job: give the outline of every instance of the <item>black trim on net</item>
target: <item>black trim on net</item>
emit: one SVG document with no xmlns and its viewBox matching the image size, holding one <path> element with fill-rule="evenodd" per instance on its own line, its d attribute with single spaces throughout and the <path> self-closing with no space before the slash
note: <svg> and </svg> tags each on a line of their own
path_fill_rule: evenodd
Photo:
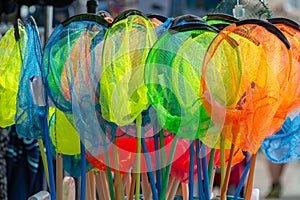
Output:
<svg viewBox="0 0 300 200">
<path fill-rule="evenodd" d="M 222 20 L 230 23 L 234 23 L 240 20 L 234 17 L 234 16 L 222 13 L 210 13 L 206 15 L 206 21 L 209 20 Z"/>
<path fill-rule="evenodd" d="M 263 21 L 264 20 L 254 19 L 245 19 L 247 20 L 242 20 L 235 23 L 238 26 L 246 25 L 247 24 L 255 24 L 261 26 L 262 26 L 270 32 L 277 36 L 285 45 L 289 50 L 290 48 L 290 44 L 287 39 L 281 31 L 274 25 L 269 22 Z"/>
<path fill-rule="evenodd" d="M 90 13 L 88 14 L 82 14 L 76 15 L 70 18 L 63 22 L 62 23 L 63 27 L 65 27 L 72 23 L 72 22 L 83 21 L 87 21 L 96 22 L 108 28 L 109 26 L 110 28 L 110 23 L 105 20 L 104 18 L 94 14 L 90 14 Z"/>
<path fill-rule="evenodd" d="M 200 17 L 195 15 L 189 14 L 184 14 L 186 15 L 182 15 L 175 18 L 174 19 L 172 23 L 171 27 L 175 27 L 178 24 L 183 21 L 190 22 L 201 23 L 205 23 L 205 21 Z"/>
<path fill-rule="evenodd" d="M 221 23 L 219 24 L 213 24 L 209 25 L 212 26 L 218 29 L 218 30 L 222 30 L 228 26 L 229 25 L 231 24 L 224 24 L 226 23 L 222 24 Z"/>
<path fill-rule="evenodd" d="M 147 17 L 150 19 L 155 18 L 161 21 L 161 22 L 165 22 L 168 18 L 165 16 L 157 14 L 147 14 Z"/>
<path fill-rule="evenodd" d="M 19 26 L 25 27 L 25 23 L 19 18 L 18 17 L 16 24 L 14 26 L 14 36 L 16 41 L 18 41 L 20 38 Z"/>
<path fill-rule="evenodd" d="M 279 18 L 268 18 L 267 21 L 273 24 L 283 24 L 291 27 L 297 30 L 300 30 L 300 25 L 296 22 L 290 19 L 281 17 Z"/>
<path fill-rule="evenodd" d="M 133 15 L 137 15 L 141 16 L 145 18 L 146 18 L 148 17 L 141 12 L 141 11 L 134 9 L 131 9 L 127 10 L 118 15 L 113 21 L 112 24 L 127 18 L 129 16 Z"/>
<path fill-rule="evenodd" d="M 219 31 L 219 30 L 212 26 L 208 25 L 204 23 L 203 24 L 197 23 L 190 23 L 188 24 L 181 25 L 173 27 L 172 27 L 169 29 L 168 30 L 170 34 L 174 34 L 178 32 L 181 32 L 193 30 L 205 30 L 214 32 L 218 33 Z"/>
</svg>

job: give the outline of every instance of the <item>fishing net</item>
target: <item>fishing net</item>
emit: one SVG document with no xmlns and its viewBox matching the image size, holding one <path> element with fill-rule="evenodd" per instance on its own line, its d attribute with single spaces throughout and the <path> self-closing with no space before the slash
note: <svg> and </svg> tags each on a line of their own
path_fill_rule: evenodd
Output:
<svg viewBox="0 0 300 200">
<path fill-rule="evenodd" d="M 153 47 L 149 54 L 145 71 L 145 78 L 148 87 L 150 100 L 152 105 L 156 110 L 158 114 L 158 122 L 162 127 L 171 132 L 178 134 L 182 137 L 189 139 L 199 138 L 204 139 L 204 134 L 212 124 L 208 115 L 203 107 L 198 96 L 200 91 L 200 75 L 202 59 L 212 39 L 217 35 L 216 31 L 206 25 L 200 23 L 195 24 L 177 25 L 164 34 Z"/>
<path fill-rule="evenodd" d="M 259 20 L 243 20 L 230 25 L 221 31 L 211 44 L 207 52 L 204 63 L 202 76 L 203 96 L 203 102 L 209 112 L 214 110 L 215 114 L 211 115 L 216 125 L 224 123 L 222 131 L 226 138 L 242 150 L 248 151 L 252 153 L 256 153 L 264 139 L 272 134 L 271 128 L 273 119 L 283 99 L 282 97 L 286 90 L 291 67 L 291 55 L 289 43 L 284 36 L 276 27 L 269 23 Z M 220 117 L 220 113 L 225 113 L 225 121 Z"/>
<path fill-rule="evenodd" d="M 34 138 L 36 139 L 44 137 L 44 133 L 43 126 L 41 119 L 42 116 L 46 116 L 48 111 L 46 105 L 44 85 L 44 79 L 41 72 L 42 66 L 42 52 L 39 34 L 36 23 L 31 16 L 26 22 L 25 28 L 26 36 L 25 38 L 19 38 L 24 45 L 20 52 L 21 56 L 22 65 L 20 73 L 19 84 L 17 98 L 16 111 L 15 120 L 17 133 L 22 136 L 26 138 Z"/>
<path fill-rule="evenodd" d="M 145 58 L 152 45 L 156 40 L 156 34 L 150 20 L 140 12 L 135 10 L 128 10 L 120 15 L 115 19 L 105 35 L 105 39 L 102 45 L 102 51 L 97 53 L 102 60 L 102 66 L 100 78 L 100 98 L 101 112 L 107 120 L 119 125 L 114 131 L 115 137 L 114 144 L 107 148 L 107 154 L 93 154 L 90 152 L 87 153 L 87 157 L 90 162 L 99 169 L 106 168 L 107 162 L 110 162 L 109 166 L 122 172 L 127 172 L 131 169 L 136 159 L 137 147 L 137 130 L 140 126 L 143 134 L 143 138 L 151 138 L 159 129 L 156 125 L 156 114 L 153 108 L 150 107 L 147 96 L 147 91 L 144 86 L 143 75 Z M 137 125 L 135 118 L 141 115 L 141 124 Z M 142 166 L 141 171 L 147 171 L 147 167 Z M 114 160 L 107 159 L 115 156 Z M 126 96 L 121 95 L 126 93 Z M 121 108 L 118 110 L 115 108 Z"/>
<path fill-rule="evenodd" d="M 284 18 L 271 18 L 267 20 L 274 24 L 284 35 L 287 39 L 291 47 L 292 56 L 291 60 L 290 74 L 288 77 L 288 85 L 284 93 L 281 94 L 282 101 L 279 108 L 274 117 L 272 125 L 271 130 L 274 133 L 278 131 L 289 113 L 296 109 L 299 105 L 300 95 L 299 87 L 300 81 L 300 71 L 299 67 L 300 57 L 299 51 L 300 45 L 299 47 L 300 37 L 300 25 L 295 22 L 291 20 Z"/>
<path fill-rule="evenodd" d="M 104 119 L 115 123 L 120 126 L 127 125 L 135 120 L 137 116 L 141 114 L 142 111 L 147 109 L 149 105 L 149 101 L 147 97 L 147 89 L 143 82 L 144 66 L 149 50 L 157 39 L 155 31 L 149 19 L 144 16 L 141 12 L 134 10 L 129 10 L 118 16 L 114 21 L 111 27 L 107 32 L 105 36 L 102 64 L 103 68 L 100 81 L 101 88 L 100 99 L 101 110 Z"/>
<path fill-rule="evenodd" d="M 80 140 L 79 135 L 76 130 L 66 117 L 63 112 L 55 108 L 54 107 L 54 111 L 50 118 L 49 123 L 49 130 L 52 143 L 54 146 L 57 153 L 61 153 L 67 155 L 75 155 L 80 153 Z"/>
<path fill-rule="evenodd" d="M 85 145 L 86 149 L 94 154 L 98 154 L 104 151 L 104 146 L 108 145 L 113 138 L 116 126 L 113 124 L 103 120 L 100 109 L 99 100 L 99 81 L 101 70 L 100 58 L 97 57 L 98 53 L 102 51 L 101 43 L 104 39 L 104 35 L 109 25 L 104 19 L 98 16 L 89 14 L 85 14 L 75 16 L 58 26 L 51 35 L 45 47 L 44 60 L 44 64 L 45 68 L 44 72 L 47 78 L 47 88 L 51 98 L 56 107 L 65 113 L 68 119 L 79 134 L 81 139 Z"/>
<path fill-rule="evenodd" d="M 21 21 L 18 21 L 16 27 L 17 28 L 11 27 L 1 39 L 0 44 L 0 55 L 1 53 L 0 62 L 0 105 L 1 109 L 0 116 L 0 127 L 4 128 L 15 124 L 15 120 L 17 96 L 19 83 L 19 78 L 22 64 L 21 55 L 22 48 L 24 41 L 26 44 L 27 37 L 25 32 L 25 28 Z M 24 40 L 19 39 L 22 37 Z M 16 35 L 18 39 L 16 39 Z"/>
<path fill-rule="evenodd" d="M 299 25 L 295 22 L 288 19 L 282 18 L 272 18 L 268 20 L 277 26 L 287 38 L 290 43 L 293 57 L 293 65 L 290 78 L 290 83 L 288 88 L 289 92 L 285 93 L 287 94 L 286 102 L 282 103 L 283 105 L 282 112 L 275 116 L 274 121 L 283 121 L 285 116 L 287 111 L 293 109 L 293 110 L 287 117 L 284 122 L 280 130 L 274 135 L 270 137 L 265 139 L 263 143 L 261 148 L 266 155 L 269 160 L 276 163 L 291 162 L 299 158 L 299 152 L 297 148 L 299 141 L 298 131 L 299 121 L 299 106 L 296 110 L 292 108 L 297 106 L 299 102 L 299 61 L 299 48 L 300 30 Z"/>
</svg>

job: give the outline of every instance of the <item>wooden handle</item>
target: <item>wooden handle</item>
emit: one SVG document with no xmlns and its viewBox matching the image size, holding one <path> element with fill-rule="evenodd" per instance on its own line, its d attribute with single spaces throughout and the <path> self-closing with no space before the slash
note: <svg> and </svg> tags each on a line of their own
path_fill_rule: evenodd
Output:
<svg viewBox="0 0 300 200">
<path fill-rule="evenodd" d="M 246 188 L 245 197 L 244 199 L 246 200 L 250 200 L 252 192 L 254 177 L 254 173 L 256 161 L 256 154 L 253 154 L 252 157 L 251 163 L 250 170 L 249 174 Z"/>
</svg>

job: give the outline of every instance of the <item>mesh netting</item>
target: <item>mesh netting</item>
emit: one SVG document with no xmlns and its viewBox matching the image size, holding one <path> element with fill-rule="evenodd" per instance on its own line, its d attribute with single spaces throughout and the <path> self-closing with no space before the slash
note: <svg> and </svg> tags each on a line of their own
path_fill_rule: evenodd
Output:
<svg viewBox="0 0 300 200">
<path fill-rule="evenodd" d="M 104 147 L 112 141 L 117 127 L 113 124 L 103 120 L 100 110 L 99 99 L 99 81 L 101 70 L 101 63 L 102 42 L 109 23 L 97 15 L 85 15 L 79 15 L 72 18 L 57 27 L 50 37 L 46 45 L 44 57 L 45 72 L 47 79 L 47 87 L 52 100 L 57 107 L 66 114 L 68 119 L 76 129 L 87 150 L 94 154 L 98 154 L 104 151 Z"/>
<path fill-rule="evenodd" d="M 299 107 L 289 114 L 280 130 L 274 135 L 264 140 L 262 147 L 262 149 L 270 161 L 280 163 L 285 162 L 291 162 L 299 158 L 300 152 L 297 148 L 299 141 L 299 129 L 298 131 L 299 123 Z M 300 28 L 297 23 L 287 19 L 281 18 L 273 18 L 268 20 L 276 25 L 287 38 L 291 46 L 292 53 L 293 57 L 293 66 L 291 70 L 291 75 L 289 80 L 289 84 L 286 101 L 282 103 L 282 110 L 279 114 L 275 115 L 275 121 L 283 121 L 285 116 L 288 111 L 299 105 L 299 64 L 299 50 L 300 32 Z"/>
<path fill-rule="evenodd" d="M 101 110 L 104 118 L 119 125 L 116 131 L 116 137 L 113 145 L 108 148 L 107 155 L 96 155 L 89 152 L 87 155 L 89 161 L 100 170 L 106 168 L 107 162 L 106 156 L 115 157 L 115 160 L 110 160 L 110 165 L 122 172 L 126 172 L 133 167 L 136 161 L 138 128 L 141 127 L 141 133 L 144 141 L 144 139 L 149 152 L 154 146 L 153 137 L 160 129 L 157 124 L 156 113 L 154 109 L 149 104 L 147 93 L 147 89 L 144 84 L 144 64 L 149 51 L 152 46 L 157 39 L 156 33 L 151 21 L 140 12 L 135 10 L 129 10 L 119 15 L 114 21 L 112 25 L 106 33 L 103 48 L 103 54 L 102 63 L 103 69 L 101 73 L 100 84 L 100 98 Z M 143 157 L 141 163 L 141 171 L 147 171 L 148 168 Z M 141 125 L 137 125 L 136 116 L 142 116 Z M 164 31 L 167 25 L 160 22 L 161 26 L 160 32 Z M 154 156 L 154 152 L 151 152 L 149 156 Z"/>
<path fill-rule="evenodd" d="M 154 27 L 158 38 L 168 30 L 172 24 L 172 22 L 173 18 L 167 18 L 163 16 L 159 15 L 148 15 L 147 17 L 151 20 L 153 27 Z"/>
<path fill-rule="evenodd" d="M 18 89 L 15 120 L 17 133 L 22 136 L 28 138 L 42 138 L 44 133 L 42 124 L 41 117 L 46 115 L 47 111 L 45 99 L 45 93 L 42 75 L 41 71 L 42 65 L 42 52 L 41 45 L 37 28 L 34 19 L 30 17 L 27 21 L 25 26 L 25 30 L 27 37 L 20 39 L 24 45 L 20 52 L 21 56 L 22 64 L 20 75 L 19 85 Z"/>
<path fill-rule="evenodd" d="M 175 56 L 176 52 L 180 45 L 188 36 L 188 35 L 183 32 L 179 32 L 175 34 L 171 34 L 170 32 L 167 32 L 158 40 L 152 48 L 150 52 L 147 60 L 147 64 L 145 68 L 145 80 L 147 84 L 149 96 L 151 103 L 158 112 L 158 117 L 159 123 L 165 127 L 169 127 L 168 131 L 176 133 L 179 127 L 180 121 L 180 109 L 179 104 L 173 92 L 168 88 L 171 84 L 170 76 L 168 80 L 168 75 L 171 64 Z M 173 116 L 178 116 L 175 120 Z M 166 104 L 164 107 L 164 103 Z M 169 104 L 169 106 L 166 105 Z"/>
<path fill-rule="evenodd" d="M 291 66 L 289 45 L 285 37 L 276 27 L 269 23 L 258 20 L 244 20 L 228 26 L 220 32 L 220 33 L 212 42 L 205 59 L 203 73 L 203 101 L 209 111 L 213 111 L 212 117 L 217 125 L 224 121 L 219 115 L 221 113 L 225 114 L 225 122 L 222 133 L 233 143 L 241 149 L 252 153 L 256 153 L 264 138 L 272 134 L 271 128 L 274 124 L 272 120 L 284 98 L 281 98 L 287 89 Z"/>
<path fill-rule="evenodd" d="M 4 128 L 14 124 L 15 123 L 16 105 L 17 98 L 16 98 L 18 90 L 20 72 L 22 63 L 21 56 L 21 50 L 23 45 L 23 41 L 26 42 L 26 37 L 25 28 L 19 20 L 16 29 L 13 27 L 9 29 L 1 39 L 0 44 L 0 105 L 1 110 L 0 115 L 0 127 Z M 24 40 L 19 39 L 19 40 L 14 39 L 16 34 L 20 38 L 24 38 Z"/>
<path fill-rule="evenodd" d="M 190 25 L 186 24 L 172 29 L 160 38 L 154 46 L 149 54 L 145 75 L 148 84 L 149 96 L 152 103 L 158 113 L 159 122 L 166 130 L 178 134 L 182 137 L 190 139 L 200 138 L 205 142 L 205 137 L 204 133 L 213 125 L 199 98 L 200 88 L 201 66 L 202 60 L 211 41 L 218 34 L 213 29 L 205 25 Z M 215 134 L 219 134 L 216 130 Z"/>
<path fill-rule="evenodd" d="M 64 113 L 59 110 L 53 107 L 54 111 L 49 121 L 49 130 L 51 139 L 57 153 L 61 153 L 67 155 L 75 155 L 80 153 L 80 142 L 79 135 L 76 130 L 72 125 L 64 114 Z"/>
<path fill-rule="evenodd" d="M 262 150 L 270 161 L 277 163 L 283 163 L 296 161 L 300 156 L 300 152 L 299 148 L 300 142 L 300 121 L 299 108 L 289 115 L 282 126 L 282 127 L 277 133 L 270 137 L 265 139 L 261 147 Z"/>
<path fill-rule="evenodd" d="M 111 27 L 106 33 L 105 38 L 103 56 L 102 62 L 103 70 L 100 81 L 101 87 L 100 101 L 103 118 L 122 126 L 126 125 L 134 121 L 138 115 L 150 105 L 147 96 L 147 89 L 144 83 L 144 64 L 149 51 L 157 39 L 155 31 L 150 20 L 143 16 L 140 12 L 134 10 L 130 10 L 116 17 Z"/>
<path fill-rule="evenodd" d="M 110 166 L 114 171 L 115 169 L 123 173 L 128 173 L 131 169 L 136 171 L 135 167 L 137 154 L 137 142 L 138 144 L 137 138 L 132 136 L 128 134 L 123 134 L 123 130 L 117 128 L 117 134 L 121 133 L 123 137 L 116 137 L 113 144 L 108 149 L 106 154 L 92 155 L 87 152 L 86 156 L 90 163 L 96 167 L 96 168 L 101 170 L 105 170 Z M 166 167 L 162 163 L 161 166 L 155 166 L 157 165 L 156 161 L 157 157 L 153 137 L 145 139 L 145 143 L 148 153 L 147 155 L 151 162 L 150 165 L 153 170 L 158 169 L 162 166 L 162 167 Z M 166 157 L 166 161 L 170 155 L 171 146 L 171 142 L 174 136 L 166 131 L 162 132 L 162 137 L 164 137 L 164 146 L 159 146 L 164 150 Z M 146 161 L 146 156 L 142 156 L 140 164 L 141 164 L 141 172 L 149 172 L 149 167 Z M 188 147 L 188 145 L 182 145 L 182 148 L 176 151 L 175 153 L 176 160 L 183 152 L 184 149 L 185 151 Z M 107 160 L 109 160 L 109 165 L 107 164 Z"/>
<path fill-rule="evenodd" d="M 285 89 L 285 92 L 283 92 L 281 98 L 282 98 L 282 102 L 273 120 L 272 132 L 274 133 L 278 131 L 286 118 L 288 114 L 298 107 L 300 102 L 300 92 L 299 88 L 300 82 L 300 71 L 299 67 L 300 55 L 300 45 L 299 47 L 300 41 L 300 26 L 295 22 L 288 19 L 282 18 L 272 18 L 268 20 L 275 25 L 284 34 L 288 41 L 291 46 L 291 52 L 292 60 L 290 70 L 290 74 L 288 77 L 288 85 Z"/>
</svg>

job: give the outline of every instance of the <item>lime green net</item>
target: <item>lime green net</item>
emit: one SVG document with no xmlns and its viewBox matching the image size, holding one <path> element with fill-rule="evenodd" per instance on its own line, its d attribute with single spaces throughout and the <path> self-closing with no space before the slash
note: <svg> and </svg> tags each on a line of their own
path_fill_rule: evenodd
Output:
<svg viewBox="0 0 300 200">
<path fill-rule="evenodd" d="M 49 124 L 50 134 L 50 138 L 51 136 L 52 143 L 55 147 L 57 153 L 61 153 L 67 155 L 75 155 L 80 153 L 80 140 L 79 135 L 76 130 L 70 122 L 63 112 L 55 108 L 52 108 L 54 111 L 51 116 Z"/>
<path fill-rule="evenodd" d="M 149 106 L 149 101 L 147 95 L 147 88 L 144 83 L 144 66 L 149 50 L 157 39 L 155 31 L 150 20 L 145 17 L 138 11 L 127 11 L 115 19 L 110 29 L 106 32 L 103 52 L 102 57 L 102 66 L 103 68 L 100 80 L 100 91 L 101 89 L 100 99 L 101 109 L 103 118 L 122 126 L 133 122 L 138 115 Z"/>
<path fill-rule="evenodd" d="M 19 21 L 17 30 L 13 27 L 9 29 L 3 37 L 0 42 L 0 103 L 0 110 L 1 108 L 0 117 L 0 127 L 7 127 L 15 123 L 16 105 L 16 98 L 18 90 L 20 72 L 22 63 L 21 54 L 22 42 L 26 42 L 27 38 L 26 37 L 24 25 L 22 25 Z M 15 40 L 15 33 L 21 36 L 18 38 L 23 38 L 23 40 Z M 18 34 L 15 32 L 18 30 Z"/>
</svg>

